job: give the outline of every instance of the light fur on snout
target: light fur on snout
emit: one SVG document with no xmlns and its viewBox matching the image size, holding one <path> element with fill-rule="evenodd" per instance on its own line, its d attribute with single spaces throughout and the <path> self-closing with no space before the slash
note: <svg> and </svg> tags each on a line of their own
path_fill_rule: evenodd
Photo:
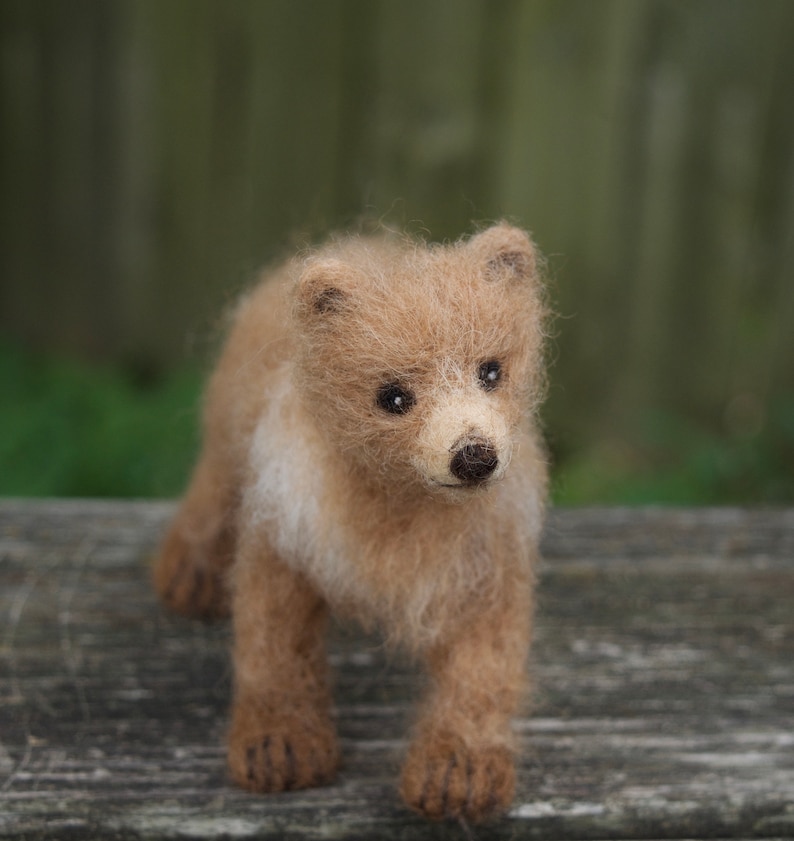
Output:
<svg viewBox="0 0 794 841">
<path fill-rule="evenodd" d="M 412 462 L 416 470 L 429 486 L 460 486 L 465 484 L 451 472 L 451 462 L 454 455 L 459 449 L 469 443 L 486 443 L 493 448 L 498 459 L 498 465 L 487 482 L 497 481 L 503 477 L 511 458 L 512 442 L 507 423 L 492 397 L 477 388 L 458 390 L 442 395 L 430 413 L 419 434 Z"/>
</svg>

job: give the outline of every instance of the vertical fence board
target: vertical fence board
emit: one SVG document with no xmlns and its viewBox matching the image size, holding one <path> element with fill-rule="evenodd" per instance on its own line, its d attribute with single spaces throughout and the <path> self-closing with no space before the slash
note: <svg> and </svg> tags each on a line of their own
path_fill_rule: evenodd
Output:
<svg viewBox="0 0 794 841">
<path fill-rule="evenodd" d="M 136 360 L 136 365 L 153 365 L 162 349 L 157 276 L 160 242 L 156 221 L 157 147 L 152 113 L 154 80 L 151 62 L 149 17 L 146 3 L 141 0 L 125 0 L 119 7 L 119 31 L 116 44 L 118 67 L 118 95 L 114 110 L 113 142 L 116 147 L 117 172 L 114 209 L 115 227 L 111 241 L 114 259 L 110 277 L 115 279 L 119 329 L 119 345 L 116 352 Z"/>
<path fill-rule="evenodd" d="M 476 197 L 478 156 L 481 140 L 479 120 L 480 100 L 478 76 L 482 54 L 481 23 L 484 10 L 481 0 L 443 0 L 433 3 L 409 0 L 400 4 L 380 3 L 376 35 L 378 45 L 376 63 L 379 97 L 376 107 L 376 124 L 373 202 L 382 211 L 394 210 L 397 218 L 416 227 L 418 222 L 440 239 L 458 235 L 478 213 Z"/>
<path fill-rule="evenodd" d="M 42 105 L 44 69 L 37 29 L 39 3 L 26 3 L 22 0 L 10 0 L 0 5 L 0 155 L 0 258 L 3 264 L 0 279 L 0 316 L 6 329 L 13 324 L 35 339 L 43 338 L 33 327 L 41 302 L 46 273 L 42 270 L 43 250 L 39 241 L 41 204 L 44 194 L 43 166 L 45 137 Z"/>
</svg>

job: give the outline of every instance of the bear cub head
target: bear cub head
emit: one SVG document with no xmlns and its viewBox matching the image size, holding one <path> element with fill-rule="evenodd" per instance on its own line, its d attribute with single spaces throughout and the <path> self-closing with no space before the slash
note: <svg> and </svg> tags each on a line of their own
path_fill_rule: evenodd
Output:
<svg viewBox="0 0 794 841">
<path fill-rule="evenodd" d="M 542 393 L 545 307 L 535 248 L 525 231 L 500 223 L 466 240 L 435 246 L 409 240 L 349 238 L 330 244 L 307 260 L 296 286 L 294 313 L 298 343 L 296 371 L 307 406 L 327 444 L 354 469 L 361 469 L 392 493 L 413 493 L 419 488 L 450 500 L 460 500 L 504 477 L 520 433 L 530 425 Z"/>
</svg>

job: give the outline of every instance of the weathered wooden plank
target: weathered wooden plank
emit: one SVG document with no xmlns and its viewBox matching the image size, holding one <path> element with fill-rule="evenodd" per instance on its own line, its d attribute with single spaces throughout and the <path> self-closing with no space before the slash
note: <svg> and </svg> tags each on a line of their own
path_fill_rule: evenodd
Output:
<svg viewBox="0 0 794 841">
<path fill-rule="evenodd" d="M 145 563 L 172 508 L 169 503 L 49 502 L 0 501 L 0 838 L 466 838 L 463 828 L 430 826 L 404 811 L 395 793 L 395 778 L 421 680 L 405 661 L 385 653 L 377 640 L 338 628 L 331 649 L 337 676 L 337 710 L 346 764 L 337 783 L 321 790 L 271 797 L 254 797 L 229 786 L 224 771 L 223 738 L 230 681 L 227 628 L 180 621 L 161 612 L 148 586 Z M 794 836 L 794 511 L 562 510 L 551 515 L 540 579 L 538 624 L 533 655 L 535 713 L 516 722 L 523 749 L 518 797 L 509 817 L 473 832 L 476 838 L 749 838 Z"/>
</svg>

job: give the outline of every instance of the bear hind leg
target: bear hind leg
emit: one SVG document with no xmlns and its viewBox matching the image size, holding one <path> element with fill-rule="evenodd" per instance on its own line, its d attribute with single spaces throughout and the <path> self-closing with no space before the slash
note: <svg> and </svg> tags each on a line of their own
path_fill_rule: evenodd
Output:
<svg viewBox="0 0 794 841">
<path fill-rule="evenodd" d="M 229 616 L 228 572 L 235 552 L 237 507 L 236 492 L 226 476 L 211 465 L 206 458 L 198 464 L 189 488 L 169 529 L 154 563 L 153 576 L 155 588 L 166 607 L 178 614 L 207 621 Z"/>
</svg>

